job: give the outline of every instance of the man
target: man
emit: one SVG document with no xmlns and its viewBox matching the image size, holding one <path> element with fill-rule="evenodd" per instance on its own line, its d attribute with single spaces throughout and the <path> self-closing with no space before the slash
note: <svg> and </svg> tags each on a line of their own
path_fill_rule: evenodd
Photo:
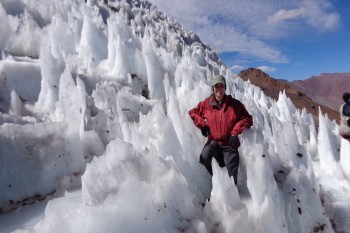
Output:
<svg viewBox="0 0 350 233">
<path fill-rule="evenodd" d="M 347 93 L 347 92 L 343 94 L 343 99 L 345 103 L 340 107 L 340 121 L 339 132 L 342 137 L 348 140 L 350 140 L 350 93 Z"/>
<path fill-rule="evenodd" d="M 212 86 L 213 94 L 201 102 L 194 108 L 189 111 L 189 114 L 195 124 L 201 131 L 203 136 L 208 137 L 208 141 L 204 147 L 200 156 L 200 161 L 206 168 L 211 175 L 213 174 L 211 163 L 213 157 L 216 159 L 220 167 L 226 166 L 230 177 L 233 176 L 235 184 L 237 184 L 237 179 L 239 163 L 239 154 L 238 149 L 240 145 L 238 135 L 242 133 L 244 129 L 251 127 L 253 124 L 252 116 L 247 111 L 242 103 L 230 95 L 225 95 L 226 87 L 226 81 L 223 75 L 217 75 L 213 77 Z"/>
</svg>

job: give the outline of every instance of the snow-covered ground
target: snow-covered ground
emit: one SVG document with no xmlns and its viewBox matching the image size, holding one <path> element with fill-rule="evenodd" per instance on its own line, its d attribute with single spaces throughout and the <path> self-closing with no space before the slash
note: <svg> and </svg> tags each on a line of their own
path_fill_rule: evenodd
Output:
<svg viewBox="0 0 350 233">
<path fill-rule="evenodd" d="M 337 125 L 321 113 L 318 129 L 307 111 L 298 111 L 283 92 L 277 102 L 265 96 L 261 90 L 237 77 L 219 60 L 217 55 L 192 32 L 187 31 L 175 21 L 168 18 L 148 2 L 130 0 L 108 2 L 93 0 L 82 1 L 74 0 L 0 0 L 0 232 L 208 232 L 257 232 L 270 233 L 293 232 L 350 232 L 350 143 L 339 137 Z M 227 77 L 227 93 L 242 101 L 254 119 L 254 126 L 241 135 L 241 161 L 237 187 L 225 169 L 213 162 L 214 177 L 210 177 L 197 159 L 206 140 L 192 122 L 187 112 L 211 93 L 211 77 L 220 73 Z"/>
</svg>

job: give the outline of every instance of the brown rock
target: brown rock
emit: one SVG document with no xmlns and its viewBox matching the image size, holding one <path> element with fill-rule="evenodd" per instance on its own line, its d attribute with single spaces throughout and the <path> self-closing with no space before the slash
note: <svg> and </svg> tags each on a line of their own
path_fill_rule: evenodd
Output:
<svg viewBox="0 0 350 233">
<path fill-rule="evenodd" d="M 327 114 L 330 119 L 339 122 L 339 114 L 337 110 L 328 107 L 328 104 L 325 104 L 323 99 L 310 96 L 308 91 L 306 91 L 298 86 L 293 82 L 292 83 L 285 80 L 278 80 L 271 77 L 269 75 L 258 69 L 253 68 L 249 68 L 240 72 L 238 75 L 240 77 L 245 81 L 250 80 L 251 83 L 261 88 L 265 94 L 265 95 L 277 100 L 280 92 L 284 90 L 286 94 L 291 100 L 296 107 L 300 110 L 304 108 L 312 115 L 316 124 L 318 125 L 318 112 L 320 107 L 323 114 Z M 309 87 L 313 87 L 312 80 L 308 84 Z"/>
<path fill-rule="evenodd" d="M 317 99 L 325 105 L 335 110 L 338 110 L 343 101 L 342 98 L 342 94 L 345 92 L 350 92 L 350 73 L 336 73 L 328 74 L 330 73 L 325 73 L 318 76 L 312 76 L 311 78 L 304 80 L 299 80 L 291 81 L 294 85 L 303 90 L 315 99 Z"/>
</svg>

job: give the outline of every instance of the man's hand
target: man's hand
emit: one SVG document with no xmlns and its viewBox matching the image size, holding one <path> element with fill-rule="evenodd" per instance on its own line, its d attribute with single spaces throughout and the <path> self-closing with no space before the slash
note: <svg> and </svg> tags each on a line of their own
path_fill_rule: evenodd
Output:
<svg viewBox="0 0 350 233">
<path fill-rule="evenodd" d="M 238 136 L 234 135 L 230 135 L 229 142 L 230 145 L 234 148 L 238 148 L 239 146 L 239 141 Z"/>
<path fill-rule="evenodd" d="M 201 128 L 201 132 L 204 137 L 207 137 L 210 133 L 210 128 L 208 126 L 204 126 L 206 127 Z"/>
</svg>

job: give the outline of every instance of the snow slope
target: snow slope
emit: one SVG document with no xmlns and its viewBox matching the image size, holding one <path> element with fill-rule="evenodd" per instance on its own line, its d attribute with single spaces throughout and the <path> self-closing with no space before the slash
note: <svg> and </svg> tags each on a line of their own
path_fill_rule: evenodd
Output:
<svg viewBox="0 0 350 233">
<path fill-rule="evenodd" d="M 0 47 L 1 51 L 0 72 L 0 232 L 264 232 L 268 233 L 295 232 L 348 232 L 350 225 L 349 179 L 350 171 L 349 159 L 350 143 L 338 137 L 338 126 L 320 113 L 320 125 L 317 130 L 310 114 L 297 111 L 285 94 L 281 93 L 277 102 L 265 96 L 259 89 L 237 77 L 219 60 L 217 55 L 192 32 L 188 31 L 147 2 L 135 0 L 111 1 L 45 0 L 3 0 L 0 4 Z M 241 163 L 237 187 L 228 176 L 226 170 L 213 163 L 213 180 L 197 160 L 205 141 L 186 112 L 211 93 L 211 79 L 216 73 L 227 76 L 227 93 L 242 101 L 254 118 L 254 126 L 241 135 Z"/>
</svg>

